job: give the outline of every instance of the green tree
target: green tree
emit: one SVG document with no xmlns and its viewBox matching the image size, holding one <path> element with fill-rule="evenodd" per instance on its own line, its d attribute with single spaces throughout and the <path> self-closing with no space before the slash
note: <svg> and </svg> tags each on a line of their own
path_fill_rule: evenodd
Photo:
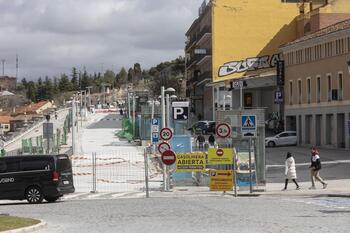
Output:
<svg viewBox="0 0 350 233">
<path fill-rule="evenodd" d="M 122 67 L 118 75 L 119 75 L 119 79 L 118 84 L 119 82 L 120 86 L 128 84 L 127 83 L 128 79 L 128 75 L 124 67 Z"/>
<path fill-rule="evenodd" d="M 36 102 L 37 98 L 36 100 L 36 86 L 34 82 L 32 81 L 30 81 L 27 83 L 26 94 L 27 99 L 31 100 L 32 102 Z"/>
<path fill-rule="evenodd" d="M 111 70 L 107 70 L 104 74 L 104 79 L 103 77 L 104 82 L 112 85 L 113 87 L 115 80 L 115 73 Z"/>
<path fill-rule="evenodd" d="M 86 70 L 85 70 L 82 75 L 81 82 L 81 88 L 84 90 L 89 86 L 91 85 L 91 81 Z"/>
<path fill-rule="evenodd" d="M 133 84 L 134 78 L 134 71 L 131 67 L 128 71 L 128 73 L 127 78 L 128 76 L 127 80 L 128 82 L 132 82 Z"/>
<path fill-rule="evenodd" d="M 134 84 L 135 83 L 139 82 L 142 78 L 142 72 L 141 65 L 139 63 L 135 63 L 134 66 L 134 70 L 133 68 L 134 73 L 134 77 L 133 77 L 134 79 L 132 80 Z"/>
<path fill-rule="evenodd" d="M 71 80 L 72 86 L 74 91 L 78 91 L 79 90 L 79 86 L 78 73 L 76 68 L 74 67 L 72 68 L 72 72 L 71 76 L 72 76 Z"/>
<path fill-rule="evenodd" d="M 66 92 L 71 91 L 73 90 L 73 86 L 71 82 L 69 80 L 68 76 L 64 74 L 63 75 L 62 73 L 61 78 L 59 81 L 59 88 L 60 92 Z"/>
<path fill-rule="evenodd" d="M 53 91 L 54 95 L 58 95 L 60 90 L 59 89 L 59 79 L 56 77 L 54 77 L 53 86 Z"/>
<path fill-rule="evenodd" d="M 53 100 L 54 94 L 54 89 L 51 79 L 50 80 L 48 76 L 46 76 L 45 81 L 43 85 L 44 89 L 43 94 L 44 99 L 49 100 Z"/>
<path fill-rule="evenodd" d="M 45 91 L 44 86 L 42 80 L 42 78 L 40 77 L 37 82 L 36 87 L 37 91 L 36 92 L 36 98 L 37 100 L 41 100 L 45 99 Z"/>
</svg>

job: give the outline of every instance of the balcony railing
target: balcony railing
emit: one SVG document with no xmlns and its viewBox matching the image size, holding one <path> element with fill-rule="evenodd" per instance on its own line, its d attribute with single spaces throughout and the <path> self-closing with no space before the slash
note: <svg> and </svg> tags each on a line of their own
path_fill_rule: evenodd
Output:
<svg viewBox="0 0 350 233">
<path fill-rule="evenodd" d="M 203 53 L 196 54 L 189 60 L 187 64 L 187 68 L 188 68 L 194 65 L 198 62 L 202 60 L 205 56 L 211 55 L 211 50 L 209 49 L 201 49 L 204 51 L 202 51 Z"/>
<path fill-rule="evenodd" d="M 204 27 L 200 32 L 198 35 L 198 42 L 202 39 L 205 34 L 211 33 L 211 29 L 208 25 L 207 27 Z"/>
<path fill-rule="evenodd" d="M 192 37 L 191 36 L 190 42 L 189 40 L 185 48 L 186 50 L 186 51 L 196 43 L 197 39 L 197 35 Z"/>
</svg>

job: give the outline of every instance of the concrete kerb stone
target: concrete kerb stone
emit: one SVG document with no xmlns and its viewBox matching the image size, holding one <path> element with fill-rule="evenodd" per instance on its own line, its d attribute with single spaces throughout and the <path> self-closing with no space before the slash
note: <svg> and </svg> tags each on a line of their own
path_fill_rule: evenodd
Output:
<svg viewBox="0 0 350 233">
<path fill-rule="evenodd" d="M 41 220 L 38 224 L 22 228 L 15 229 L 7 231 L 3 231 L 0 233 L 24 233 L 33 232 L 43 228 L 47 225 L 47 223 Z"/>
</svg>

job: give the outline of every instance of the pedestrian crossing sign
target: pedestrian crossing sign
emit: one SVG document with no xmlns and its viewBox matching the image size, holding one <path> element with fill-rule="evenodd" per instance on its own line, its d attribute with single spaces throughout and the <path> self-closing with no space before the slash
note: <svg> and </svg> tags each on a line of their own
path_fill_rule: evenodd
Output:
<svg viewBox="0 0 350 233">
<path fill-rule="evenodd" d="M 255 132 L 256 130 L 256 115 L 242 115 L 242 120 L 241 131 L 244 132 Z"/>
</svg>

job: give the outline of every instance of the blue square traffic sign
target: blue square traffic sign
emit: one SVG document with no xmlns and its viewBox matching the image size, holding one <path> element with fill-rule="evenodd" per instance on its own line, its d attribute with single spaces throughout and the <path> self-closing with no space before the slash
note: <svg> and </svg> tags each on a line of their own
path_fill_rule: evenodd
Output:
<svg viewBox="0 0 350 233">
<path fill-rule="evenodd" d="M 242 115 L 242 119 L 241 130 L 243 132 L 252 132 L 256 131 L 256 116 L 254 115 Z"/>
<path fill-rule="evenodd" d="M 152 135 L 152 143 L 157 143 L 159 140 L 159 136 L 158 132 L 153 132 Z"/>
<path fill-rule="evenodd" d="M 151 121 L 151 124 L 154 125 L 159 125 L 159 120 L 155 118 L 154 117 Z"/>
</svg>

